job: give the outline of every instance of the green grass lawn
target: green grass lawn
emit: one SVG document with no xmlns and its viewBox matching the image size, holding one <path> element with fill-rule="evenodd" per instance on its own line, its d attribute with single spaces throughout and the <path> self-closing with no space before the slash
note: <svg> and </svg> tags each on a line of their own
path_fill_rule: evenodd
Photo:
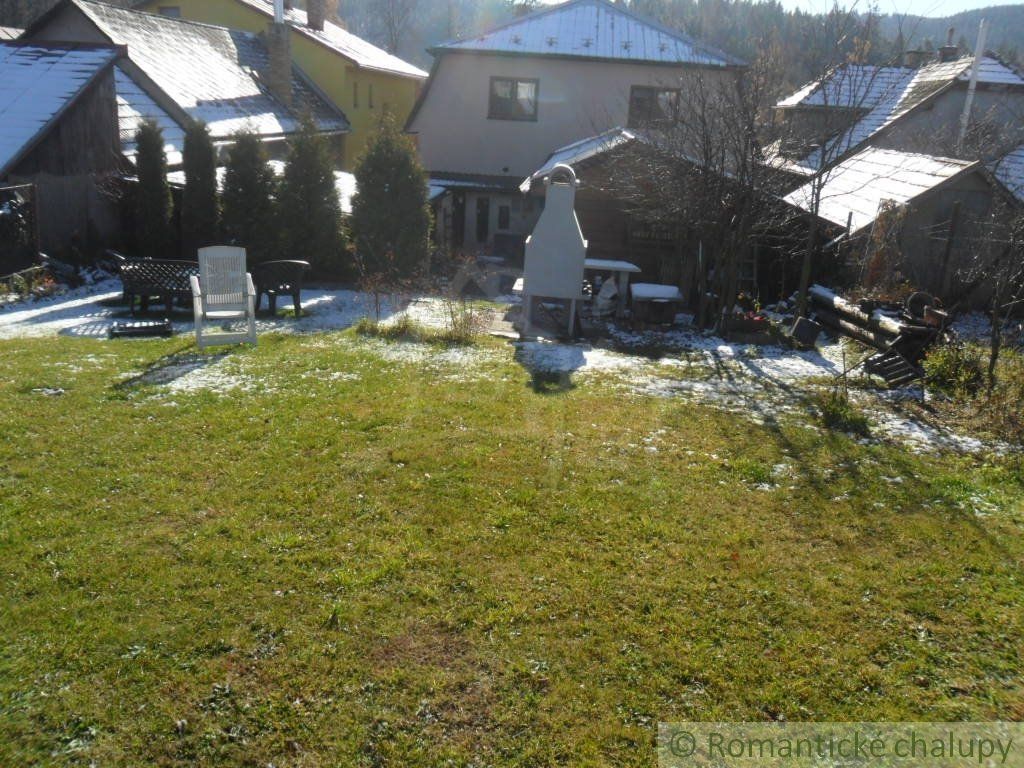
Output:
<svg viewBox="0 0 1024 768">
<path fill-rule="evenodd" d="M 1023 472 L 1019 458 L 928 457 L 823 432 L 794 417 L 770 427 L 675 399 L 638 396 L 593 379 L 537 390 L 506 344 L 487 340 L 482 372 L 469 376 L 464 365 L 396 360 L 384 342 L 344 334 L 261 337 L 259 348 L 233 350 L 224 361 L 244 385 L 228 391 L 174 392 L 132 377 L 189 348 L 188 340 L 117 342 L 63 339 L 0 342 L 0 569 L 0 764 L 367 766 L 652 765 L 658 720 L 889 720 L 1024 719 Z"/>
</svg>

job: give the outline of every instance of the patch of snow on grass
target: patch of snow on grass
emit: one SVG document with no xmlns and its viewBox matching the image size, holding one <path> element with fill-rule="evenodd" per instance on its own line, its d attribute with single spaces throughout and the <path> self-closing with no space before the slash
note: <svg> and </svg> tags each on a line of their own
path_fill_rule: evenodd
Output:
<svg viewBox="0 0 1024 768">
<path fill-rule="evenodd" d="M 120 280 L 108 280 L 97 284 L 84 287 L 60 295 L 18 303 L 0 308 L 0 339 L 39 337 L 54 335 L 82 327 L 103 328 L 103 336 L 107 333 L 118 309 L 106 307 L 101 303 L 116 299 L 121 293 Z"/>
<path fill-rule="evenodd" d="M 516 343 L 516 360 L 531 372 L 556 373 L 587 372 L 617 370 L 633 370 L 647 365 L 648 361 L 644 358 L 622 354 L 584 344 L 564 344 L 540 341 Z"/>
<path fill-rule="evenodd" d="M 59 295 L 0 308 L 0 339 L 33 338 L 61 335 L 107 339 L 113 322 L 131 319 L 128 307 L 117 301 L 123 291 L 118 279 L 109 279 Z M 308 333 L 346 329 L 365 316 L 375 317 L 376 309 L 372 296 L 360 292 L 340 289 L 307 289 L 302 292 L 303 314 L 302 318 L 257 315 L 257 333 L 276 332 Z M 174 331 L 179 334 L 190 334 L 194 331 L 192 307 L 175 307 L 171 315 Z M 381 308 L 381 318 L 391 317 L 395 312 L 386 301 Z M 150 319 L 164 311 L 163 304 L 151 305 Z M 291 309 L 290 303 L 286 300 L 278 304 L 278 311 Z"/>
<path fill-rule="evenodd" d="M 256 387 L 255 379 L 228 369 L 228 358 L 223 358 L 211 364 L 197 366 L 166 382 L 166 388 L 169 393 L 183 393 L 204 390 L 222 394 L 236 390 L 243 391 L 253 391 Z"/>
</svg>

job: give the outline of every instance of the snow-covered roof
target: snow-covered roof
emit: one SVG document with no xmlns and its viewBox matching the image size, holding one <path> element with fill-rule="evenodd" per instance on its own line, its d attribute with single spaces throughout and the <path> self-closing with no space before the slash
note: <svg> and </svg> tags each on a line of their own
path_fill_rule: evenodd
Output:
<svg viewBox="0 0 1024 768">
<path fill-rule="evenodd" d="M 805 211 L 812 211 L 814 185 L 820 185 L 819 217 L 835 224 L 845 227 L 849 219 L 851 234 L 871 224 L 877 216 L 881 204 L 886 201 L 904 204 L 937 187 L 964 172 L 978 168 L 978 163 L 961 160 L 869 147 L 828 170 L 824 180 L 814 180 L 787 195 L 785 201 Z"/>
<path fill-rule="evenodd" d="M 511 176 L 438 171 L 430 173 L 428 181 L 428 189 L 435 191 L 442 187 L 446 190 L 459 189 L 472 189 L 514 192 L 517 188 L 516 178 Z"/>
<path fill-rule="evenodd" d="M 1018 147 L 993 164 L 992 170 L 997 179 L 1006 186 L 1009 191 L 1024 204 L 1024 143 Z"/>
<path fill-rule="evenodd" d="M 680 301 L 684 298 L 678 286 L 649 283 L 630 283 L 630 289 L 631 295 L 634 301 Z"/>
<path fill-rule="evenodd" d="M 308 86 L 298 70 L 293 76 L 294 108 L 288 108 L 267 91 L 260 74 L 269 68 L 269 55 L 263 41 L 254 34 L 158 15 L 129 10 L 87 0 L 72 1 L 112 42 L 128 46 L 128 58 L 172 101 L 192 118 L 207 123 L 214 139 L 225 139 L 244 128 L 266 137 L 278 137 L 298 131 L 301 111 L 308 108 L 322 131 L 345 131 L 349 126 L 343 115 Z"/>
<path fill-rule="evenodd" d="M 22 34 L 23 30 L 18 28 L 0 26 L 0 41 L 8 41 L 17 39 Z"/>
<path fill-rule="evenodd" d="M 829 107 L 845 109 L 871 109 L 883 98 L 897 89 L 903 89 L 916 70 L 900 67 L 890 67 L 859 64 L 847 64 L 835 68 L 823 78 L 809 83 L 793 94 L 777 103 L 778 108 L 807 107 Z"/>
<path fill-rule="evenodd" d="M 434 53 L 461 51 L 539 56 L 551 56 L 713 67 L 743 66 L 744 62 L 722 51 L 605 0 L 570 0 L 565 3 L 524 16 L 476 37 L 447 42 L 430 50 Z"/>
<path fill-rule="evenodd" d="M 136 150 L 135 137 L 140 126 L 147 119 L 154 120 L 162 130 L 167 158 L 169 166 L 181 165 L 184 145 L 185 132 L 183 127 L 154 101 L 146 92 L 118 67 L 115 71 L 119 127 L 122 151 L 130 159 L 134 159 Z"/>
<path fill-rule="evenodd" d="M 830 142 L 824 154 L 827 163 L 857 147 L 887 128 L 905 115 L 955 84 L 969 80 L 973 57 L 967 56 L 951 62 L 936 62 L 913 71 L 903 84 L 895 83 L 870 111 L 845 132 Z M 1024 78 L 1014 70 L 993 57 L 983 57 L 979 67 L 978 84 L 1024 87 Z M 820 166 L 821 150 L 811 153 L 800 164 L 815 168 Z"/>
<path fill-rule="evenodd" d="M 585 261 L 585 269 L 633 273 L 638 273 L 643 270 L 633 263 L 621 260 L 596 259 L 588 258 Z"/>
<path fill-rule="evenodd" d="M 545 177 L 560 163 L 574 167 L 579 163 L 623 145 L 637 140 L 637 135 L 621 126 L 591 137 L 578 141 L 556 150 L 549 156 L 543 165 L 522 182 L 519 189 L 524 193 L 529 191 L 533 183 Z"/>
<path fill-rule="evenodd" d="M 295 8 L 285 10 L 286 20 L 297 32 L 330 48 L 359 67 L 416 79 L 426 79 L 428 73 L 351 33 L 338 24 L 327 20 L 322 31 L 308 27 L 306 11 Z M 259 11 L 269 17 L 273 18 L 273 3 L 269 0 L 237 0 L 242 3 Z"/>
<path fill-rule="evenodd" d="M 6 172 L 40 140 L 55 121 L 103 71 L 119 57 L 121 52 L 115 48 L 86 45 L 29 44 L 5 42 L 0 44 L 0 177 Z"/>
<path fill-rule="evenodd" d="M 352 208 L 352 201 L 357 189 L 355 176 L 351 173 L 340 171 L 334 171 L 335 187 L 338 193 L 342 213 L 350 215 Z M 178 186 L 185 186 L 185 171 L 179 169 L 167 173 L 168 182 Z M 266 164 L 278 177 L 283 176 L 286 165 L 285 161 L 271 160 Z M 218 188 L 222 189 L 226 176 L 227 167 L 219 166 L 216 173 Z"/>
</svg>

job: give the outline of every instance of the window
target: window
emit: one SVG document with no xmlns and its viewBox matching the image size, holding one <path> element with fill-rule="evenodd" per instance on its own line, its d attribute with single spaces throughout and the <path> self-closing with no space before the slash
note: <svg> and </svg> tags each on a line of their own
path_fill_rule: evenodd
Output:
<svg viewBox="0 0 1024 768">
<path fill-rule="evenodd" d="M 359 104 L 359 98 L 358 83 L 354 81 L 352 85 L 352 104 L 353 108 L 358 108 Z"/>
<path fill-rule="evenodd" d="M 633 128 L 656 127 L 673 121 L 679 116 L 679 89 L 664 89 L 641 86 L 632 86 L 630 96 L 628 127 Z"/>
<path fill-rule="evenodd" d="M 535 79 L 520 79 L 492 77 L 490 83 L 489 119 L 536 121 L 538 113 L 538 95 L 539 81 Z"/>
<path fill-rule="evenodd" d="M 176 18 L 181 18 L 181 11 L 179 6 L 159 6 L 158 9 L 159 14 L 167 17 Z"/>
<path fill-rule="evenodd" d="M 498 230 L 508 230 L 510 227 L 510 207 L 507 205 L 503 205 L 498 207 Z"/>
<path fill-rule="evenodd" d="M 368 91 L 367 96 L 368 106 L 369 110 L 374 108 L 374 94 L 373 85 L 371 82 L 368 86 Z"/>
</svg>

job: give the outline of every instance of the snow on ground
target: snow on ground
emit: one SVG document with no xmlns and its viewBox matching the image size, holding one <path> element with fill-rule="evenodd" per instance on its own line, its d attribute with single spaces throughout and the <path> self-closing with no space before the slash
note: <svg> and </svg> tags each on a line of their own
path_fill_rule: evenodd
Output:
<svg viewBox="0 0 1024 768">
<path fill-rule="evenodd" d="M 96 338 L 107 338 L 114 321 L 131 319 L 126 307 L 118 302 L 121 292 L 120 280 L 111 279 L 45 299 L 0 307 L 0 339 L 43 337 L 55 335 Z M 257 317 L 257 332 L 311 332 L 345 329 L 362 317 L 375 314 L 372 297 L 354 291 L 310 289 L 302 291 L 304 316 L 298 320 L 286 317 Z M 190 307 L 174 309 L 171 318 L 176 333 L 193 333 L 192 311 Z M 393 314 L 386 303 L 382 311 L 387 315 Z M 278 304 L 278 310 L 291 305 L 285 301 Z"/>
<path fill-rule="evenodd" d="M 172 394 L 198 391 L 203 390 L 223 394 L 234 390 L 251 391 L 257 387 L 256 379 L 237 370 L 226 357 L 207 364 L 190 364 L 186 361 L 172 367 L 178 370 L 168 372 L 169 377 L 166 383 L 167 391 Z"/>
<path fill-rule="evenodd" d="M 531 371 L 546 373 L 571 373 L 584 370 L 588 372 L 615 370 L 634 370 L 645 362 L 645 358 L 640 358 L 586 345 L 557 343 L 542 341 L 516 343 L 516 360 L 524 367 Z"/>
<path fill-rule="evenodd" d="M 983 312 L 970 312 L 959 315 L 952 325 L 952 329 L 961 340 L 987 340 L 990 334 L 990 320 Z"/>
<path fill-rule="evenodd" d="M 557 374 L 583 380 L 600 376 L 600 382 L 635 394 L 677 398 L 733 412 L 757 423 L 775 423 L 782 416 L 806 417 L 813 412 L 807 397 L 818 379 L 826 383 L 842 372 L 844 364 L 842 344 L 828 342 L 814 351 L 797 352 L 779 347 L 732 344 L 692 328 L 679 327 L 666 332 L 636 332 L 612 326 L 609 334 L 611 347 L 541 341 L 515 342 L 514 360 L 531 374 Z M 118 303 L 119 281 L 109 279 L 59 296 L 0 308 L 0 339 L 55 336 L 106 338 L 113 321 L 128 318 L 126 308 Z M 273 391 L 273 383 L 247 371 L 233 357 L 183 354 L 131 381 L 160 386 L 169 395 L 198 391 Z M 491 347 L 449 347 L 366 338 L 355 342 L 385 361 L 416 365 L 437 379 L 468 382 L 493 374 L 494 366 L 506 359 L 503 352 Z M 870 417 L 877 437 L 898 442 L 915 451 L 945 449 L 966 452 L 1005 449 L 926 424 L 902 411 L 893 393 L 858 391 L 854 398 Z M 303 291 L 303 318 L 259 317 L 258 332 L 312 333 L 345 329 L 364 317 L 378 314 L 373 296 L 347 290 L 310 289 Z M 404 313 L 426 326 L 443 327 L 448 323 L 449 306 L 441 299 L 423 298 L 406 301 L 387 296 L 379 312 L 384 323 Z M 191 311 L 177 310 L 173 317 L 174 331 L 185 336 L 193 331 Z M 87 356 L 68 364 L 67 372 L 81 371 L 99 360 Z M 984 326 L 975 316 L 962 318 L 962 336 Z M 309 340 L 314 347 L 338 341 Z M 338 375 L 347 378 L 359 375 L 342 372 Z"/>
</svg>

